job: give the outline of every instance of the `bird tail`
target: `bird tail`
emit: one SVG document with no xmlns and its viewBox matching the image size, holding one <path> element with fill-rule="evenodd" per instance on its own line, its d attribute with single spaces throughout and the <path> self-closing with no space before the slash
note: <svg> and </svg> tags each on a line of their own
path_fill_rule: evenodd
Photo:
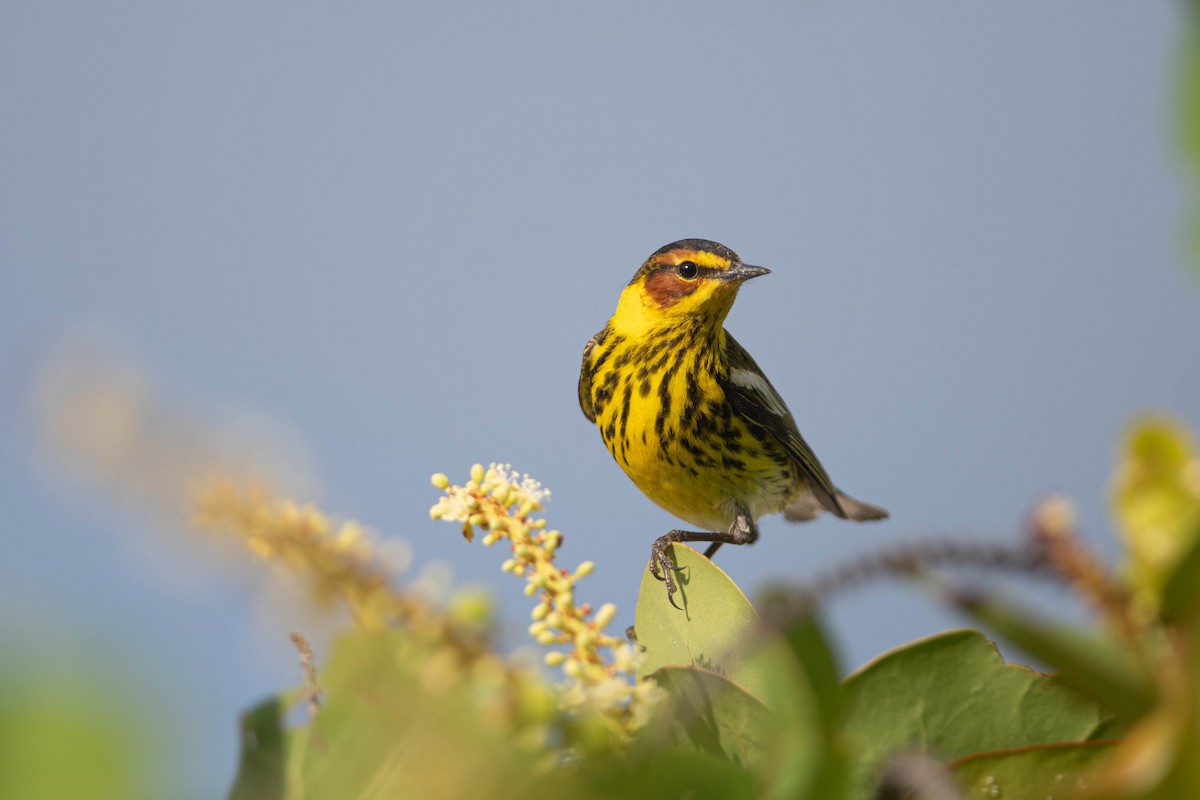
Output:
<svg viewBox="0 0 1200 800">
<path fill-rule="evenodd" d="M 839 492 L 837 498 L 839 504 L 845 512 L 845 518 L 855 521 L 876 521 L 885 519 L 889 517 L 888 511 L 880 507 L 861 501 L 857 500 Z"/>
<path fill-rule="evenodd" d="M 840 517 L 855 521 L 874 521 L 888 518 L 889 514 L 885 509 L 853 498 L 839 491 L 835 494 L 839 509 L 828 509 Z M 812 492 L 804 492 L 785 507 L 783 513 L 785 519 L 792 522 L 802 522 L 812 520 L 827 509 Z"/>
</svg>

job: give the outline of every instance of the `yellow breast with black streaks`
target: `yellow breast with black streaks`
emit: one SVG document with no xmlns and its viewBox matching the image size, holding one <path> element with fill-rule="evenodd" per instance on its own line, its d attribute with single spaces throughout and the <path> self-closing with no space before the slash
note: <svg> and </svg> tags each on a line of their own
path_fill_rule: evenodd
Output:
<svg viewBox="0 0 1200 800">
<path fill-rule="evenodd" d="M 664 509 L 703 530 L 726 530 L 741 506 L 757 515 L 778 511 L 795 488 L 795 479 L 773 459 L 765 459 L 745 422 L 733 413 L 721 387 L 725 368 L 722 357 L 724 330 L 718 327 L 715 337 L 701 319 L 693 323 L 668 326 L 631 339 L 611 326 L 600 334 L 590 356 L 590 399 L 597 426 L 611 454 L 642 492 Z"/>
</svg>

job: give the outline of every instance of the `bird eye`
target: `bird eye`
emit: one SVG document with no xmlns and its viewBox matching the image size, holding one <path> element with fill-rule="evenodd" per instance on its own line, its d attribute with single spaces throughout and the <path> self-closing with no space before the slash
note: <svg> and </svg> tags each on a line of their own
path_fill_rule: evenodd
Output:
<svg viewBox="0 0 1200 800">
<path fill-rule="evenodd" d="M 677 265 L 677 273 L 682 277 L 686 279 L 694 279 L 698 274 L 698 267 L 694 262 L 688 261 L 683 261 Z"/>
</svg>

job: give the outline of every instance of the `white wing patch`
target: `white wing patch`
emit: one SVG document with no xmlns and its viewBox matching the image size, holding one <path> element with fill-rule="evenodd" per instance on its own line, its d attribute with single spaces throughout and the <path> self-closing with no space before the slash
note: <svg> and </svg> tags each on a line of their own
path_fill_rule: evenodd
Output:
<svg viewBox="0 0 1200 800">
<path fill-rule="evenodd" d="M 784 402 L 770 384 L 768 380 L 758 372 L 742 368 L 735 368 L 730 370 L 730 380 L 734 384 L 752 392 L 760 398 L 764 406 L 771 412 L 780 417 L 787 417 L 789 413 Z"/>
</svg>

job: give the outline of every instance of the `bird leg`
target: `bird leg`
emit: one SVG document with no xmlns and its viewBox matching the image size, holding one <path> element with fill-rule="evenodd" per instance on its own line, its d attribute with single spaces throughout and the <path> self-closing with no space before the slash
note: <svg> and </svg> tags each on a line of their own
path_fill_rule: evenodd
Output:
<svg viewBox="0 0 1200 800">
<path fill-rule="evenodd" d="M 727 532 L 704 532 L 673 530 L 655 540 L 653 544 L 649 567 L 654 577 L 666 583 L 668 599 L 674 607 L 679 608 L 672 597 L 678 589 L 672 573 L 683 570 L 666 553 L 666 548 L 675 543 L 704 542 L 712 543 L 704 555 L 710 558 L 722 544 L 751 544 L 758 539 L 758 530 L 751 516 L 746 513 L 739 513 Z"/>
</svg>

